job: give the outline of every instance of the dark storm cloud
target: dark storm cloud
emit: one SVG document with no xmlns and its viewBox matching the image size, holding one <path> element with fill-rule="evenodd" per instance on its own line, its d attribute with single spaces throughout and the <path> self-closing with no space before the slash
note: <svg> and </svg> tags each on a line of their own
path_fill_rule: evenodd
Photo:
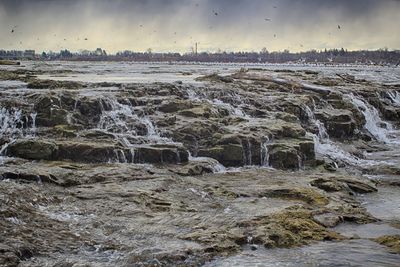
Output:
<svg viewBox="0 0 400 267">
<path fill-rule="evenodd" d="M 289 10 L 296 9 L 296 11 L 309 13 L 311 16 L 314 11 L 325 9 L 338 9 L 343 10 L 346 14 L 351 16 L 364 15 L 379 7 L 391 2 L 399 3 L 400 1 L 396 0 L 274 0 L 270 1 L 262 0 L 192 0 L 1 0 L 0 5 L 8 11 L 13 12 L 21 12 L 25 9 L 60 8 L 60 9 L 76 5 L 85 5 L 91 2 L 97 9 L 106 9 L 110 11 L 128 12 L 136 8 L 151 13 L 163 13 L 191 4 L 198 4 L 199 7 L 223 11 L 232 14 L 241 13 L 252 7 L 256 7 L 264 9 L 266 7 L 273 8 L 274 5 L 279 9 Z"/>
<path fill-rule="evenodd" d="M 149 46 L 162 50 L 171 50 L 187 51 L 195 40 L 201 42 L 201 46 L 210 49 L 218 48 L 229 49 L 258 49 L 265 46 L 275 49 L 295 48 L 301 44 L 304 49 L 339 46 L 345 46 L 351 48 L 377 48 L 385 46 L 399 49 L 400 43 L 398 29 L 400 25 L 400 0 L 394 0 L 0 0 L 0 47 L 11 47 L 17 43 L 26 43 L 33 47 L 48 47 L 52 49 L 69 48 L 92 48 L 100 45 L 114 51 L 125 48 L 132 49 L 144 49 Z M 19 24 L 18 31 L 11 35 L 9 29 Z M 87 42 L 80 41 L 84 37 L 89 37 Z M 339 32 L 337 28 L 339 24 L 343 26 Z M 62 39 L 54 37 L 63 35 Z"/>
</svg>

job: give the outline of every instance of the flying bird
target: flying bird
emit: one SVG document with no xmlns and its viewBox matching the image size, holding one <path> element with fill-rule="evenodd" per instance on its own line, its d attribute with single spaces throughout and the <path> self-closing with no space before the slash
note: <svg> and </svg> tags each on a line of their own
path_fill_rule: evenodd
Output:
<svg viewBox="0 0 400 267">
<path fill-rule="evenodd" d="M 218 17 L 218 11 L 217 13 L 214 9 L 213 12 L 216 17 L 217 15 Z"/>
<path fill-rule="evenodd" d="M 87 38 L 83 39 L 86 41 L 89 39 Z"/>
<path fill-rule="evenodd" d="M 271 21 L 271 19 L 269 18 L 265 18 L 265 21 Z"/>
<path fill-rule="evenodd" d="M 340 31 L 341 27 L 341 26 L 339 25 L 337 26 Z"/>
<path fill-rule="evenodd" d="M 14 29 L 13 30 L 12 28 L 11 33 L 14 33 Z"/>
</svg>

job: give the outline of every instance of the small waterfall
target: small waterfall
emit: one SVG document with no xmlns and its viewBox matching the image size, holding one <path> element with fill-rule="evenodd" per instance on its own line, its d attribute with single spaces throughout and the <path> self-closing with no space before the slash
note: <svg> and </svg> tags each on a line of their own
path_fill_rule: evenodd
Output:
<svg viewBox="0 0 400 267">
<path fill-rule="evenodd" d="M 34 135 L 36 132 L 36 121 L 37 113 L 35 112 L 36 113 L 31 113 L 30 116 L 32 120 L 31 129 L 31 131 Z"/>
<path fill-rule="evenodd" d="M 135 150 L 133 146 L 126 137 L 122 137 L 121 140 L 121 141 L 125 146 L 126 147 L 130 150 L 129 151 L 130 154 L 128 158 L 130 158 L 131 159 L 129 163 L 134 163 L 135 155 Z"/>
<path fill-rule="evenodd" d="M 226 103 L 218 99 L 215 99 L 211 100 L 213 101 L 209 100 L 210 104 L 214 105 L 215 106 L 225 108 L 227 111 L 228 109 L 229 114 L 232 115 L 240 117 L 244 117 L 246 116 L 244 112 L 239 107 L 235 107 L 228 103 Z"/>
<path fill-rule="evenodd" d="M 130 130 L 125 121 L 129 118 L 138 119 L 137 115 L 133 113 L 130 106 L 121 104 L 117 101 L 113 99 L 107 101 L 111 108 L 111 110 L 107 111 L 102 106 L 102 112 L 99 123 L 98 122 L 97 128 L 112 132 L 128 131 Z"/>
<path fill-rule="evenodd" d="M 383 121 L 380 117 L 378 110 L 374 107 L 360 98 L 353 95 L 354 94 L 350 94 L 346 96 L 353 105 L 363 114 L 366 121 L 365 128 L 372 135 L 379 141 L 385 143 L 398 143 L 398 141 L 394 140 L 390 137 L 391 132 L 393 132 L 393 127 L 390 123 Z"/>
<path fill-rule="evenodd" d="M 243 117 L 243 118 L 248 116 L 245 113 L 240 107 L 236 107 L 229 103 L 227 103 L 204 92 L 200 93 L 197 92 L 192 89 L 188 89 L 187 91 L 188 97 L 191 101 L 196 102 L 200 102 L 204 101 L 216 107 L 224 108 L 224 109 L 228 110 L 229 114 L 234 116 Z M 241 103 L 242 102 L 239 95 L 235 94 L 234 95 L 228 94 L 231 98 L 235 100 L 235 102 Z"/>
<path fill-rule="evenodd" d="M 317 119 L 315 117 L 314 113 L 310 107 L 304 105 L 304 109 L 308 116 L 310 123 L 314 125 L 318 128 L 318 134 L 307 133 L 307 135 L 313 138 L 316 153 L 326 156 L 333 160 L 340 160 L 347 163 L 352 164 L 359 164 L 361 160 L 358 158 L 343 150 L 333 142 L 329 139 L 329 135 L 323 123 Z M 299 167 L 301 164 L 299 159 L 299 161 Z"/>
<path fill-rule="evenodd" d="M 387 93 L 389 97 L 393 103 L 394 105 L 399 106 L 400 106 L 400 93 L 396 91 L 392 92 L 394 91 L 388 91 Z"/>
<path fill-rule="evenodd" d="M 150 137 L 160 137 L 158 133 L 156 128 L 152 122 L 148 117 L 143 117 L 139 120 L 146 126 L 147 132 L 147 136 Z"/>
<path fill-rule="evenodd" d="M 22 112 L 20 110 L 16 109 L 8 110 L 5 108 L 1 108 L 0 111 L 0 135 L 2 136 L 17 137 L 23 134 L 23 126 L 24 124 L 21 117 L 22 116 Z"/>
<path fill-rule="evenodd" d="M 267 135 L 264 142 L 261 142 L 261 146 L 260 153 L 261 153 L 260 157 L 261 161 L 260 164 L 262 167 L 269 167 L 269 155 L 268 144 L 270 141 L 269 137 Z"/>
<path fill-rule="evenodd" d="M 0 137 L 4 137 L 6 141 L 0 148 L 0 163 L 4 162 L 2 156 L 6 154 L 7 147 L 17 139 L 22 137 L 31 138 L 35 136 L 36 130 L 36 113 L 31 113 L 30 117 L 33 122 L 29 123 L 29 116 L 22 116 L 22 111 L 16 108 L 13 108 L 9 110 L 3 107 L 4 108 L 0 108 Z"/>
<path fill-rule="evenodd" d="M 225 167 L 216 160 L 211 158 L 205 157 L 194 157 L 189 153 L 189 161 L 200 162 L 207 162 L 210 164 L 207 166 L 211 168 L 213 173 L 224 173 L 227 171 Z"/>
<path fill-rule="evenodd" d="M 116 162 L 119 163 L 128 163 L 128 161 L 123 150 L 121 149 L 117 149 L 114 151 L 116 158 Z"/>
</svg>

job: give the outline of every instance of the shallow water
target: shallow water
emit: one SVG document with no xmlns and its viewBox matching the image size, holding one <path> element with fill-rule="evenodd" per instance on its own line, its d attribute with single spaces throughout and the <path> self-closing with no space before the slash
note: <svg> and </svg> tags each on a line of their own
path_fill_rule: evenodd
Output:
<svg viewBox="0 0 400 267">
<path fill-rule="evenodd" d="M 400 260 L 400 255 L 392 254 L 388 252 L 386 248 L 374 242 L 366 240 L 351 240 L 340 242 L 323 242 L 304 247 L 292 249 L 272 249 L 268 250 L 263 248 L 253 251 L 248 249 L 236 256 L 225 259 L 219 259 L 204 265 L 206 267 L 228 267 L 239 266 L 244 267 L 248 266 L 255 267 L 271 267 L 278 266 L 295 267 L 324 266 L 354 266 L 375 267 L 379 266 L 384 267 L 392 267 L 399 266 Z"/>
<path fill-rule="evenodd" d="M 380 219 L 389 221 L 396 220 L 400 220 L 400 187 L 390 186 L 384 186 L 378 188 L 378 192 L 365 195 L 361 196 L 360 199 L 363 203 L 363 204 L 372 215 Z"/>
<path fill-rule="evenodd" d="M 253 63 L 249 64 L 233 63 L 193 63 L 181 62 L 177 63 L 155 62 L 62 62 L 55 61 L 47 62 L 35 62 L 27 61 L 22 63 L 22 66 L 0 66 L 0 69 L 32 69 L 46 71 L 73 71 L 70 73 L 62 73 L 50 75 L 41 75 L 39 78 L 59 80 L 67 80 L 89 82 L 120 82 L 124 83 L 133 82 L 166 82 L 181 81 L 191 83 L 195 83 L 195 78 L 204 75 L 215 73 L 222 75 L 230 74 L 237 71 L 243 67 L 270 70 L 283 70 L 300 71 L 309 70 L 323 73 L 327 77 L 337 78 L 337 74 L 347 74 L 355 76 L 358 79 L 364 79 L 368 81 L 390 84 L 398 84 L 400 79 L 400 68 L 390 67 L 358 65 L 340 65 L 336 66 L 295 64 L 259 64 Z"/>
<path fill-rule="evenodd" d="M 395 228 L 386 223 L 378 222 L 380 223 L 373 223 L 361 225 L 350 223 L 344 223 L 332 229 L 332 230 L 350 238 L 352 237 L 365 238 L 376 238 L 387 235 L 400 235 L 400 229 Z"/>
</svg>

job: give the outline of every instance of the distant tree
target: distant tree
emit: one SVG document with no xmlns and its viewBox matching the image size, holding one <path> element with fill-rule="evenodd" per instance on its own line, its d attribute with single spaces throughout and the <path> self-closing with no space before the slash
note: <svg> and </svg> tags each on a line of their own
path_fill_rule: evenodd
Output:
<svg viewBox="0 0 400 267">
<path fill-rule="evenodd" d="M 260 52 L 262 54 L 268 54 L 269 53 L 266 47 L 263 47 Z"/>
</svg>

